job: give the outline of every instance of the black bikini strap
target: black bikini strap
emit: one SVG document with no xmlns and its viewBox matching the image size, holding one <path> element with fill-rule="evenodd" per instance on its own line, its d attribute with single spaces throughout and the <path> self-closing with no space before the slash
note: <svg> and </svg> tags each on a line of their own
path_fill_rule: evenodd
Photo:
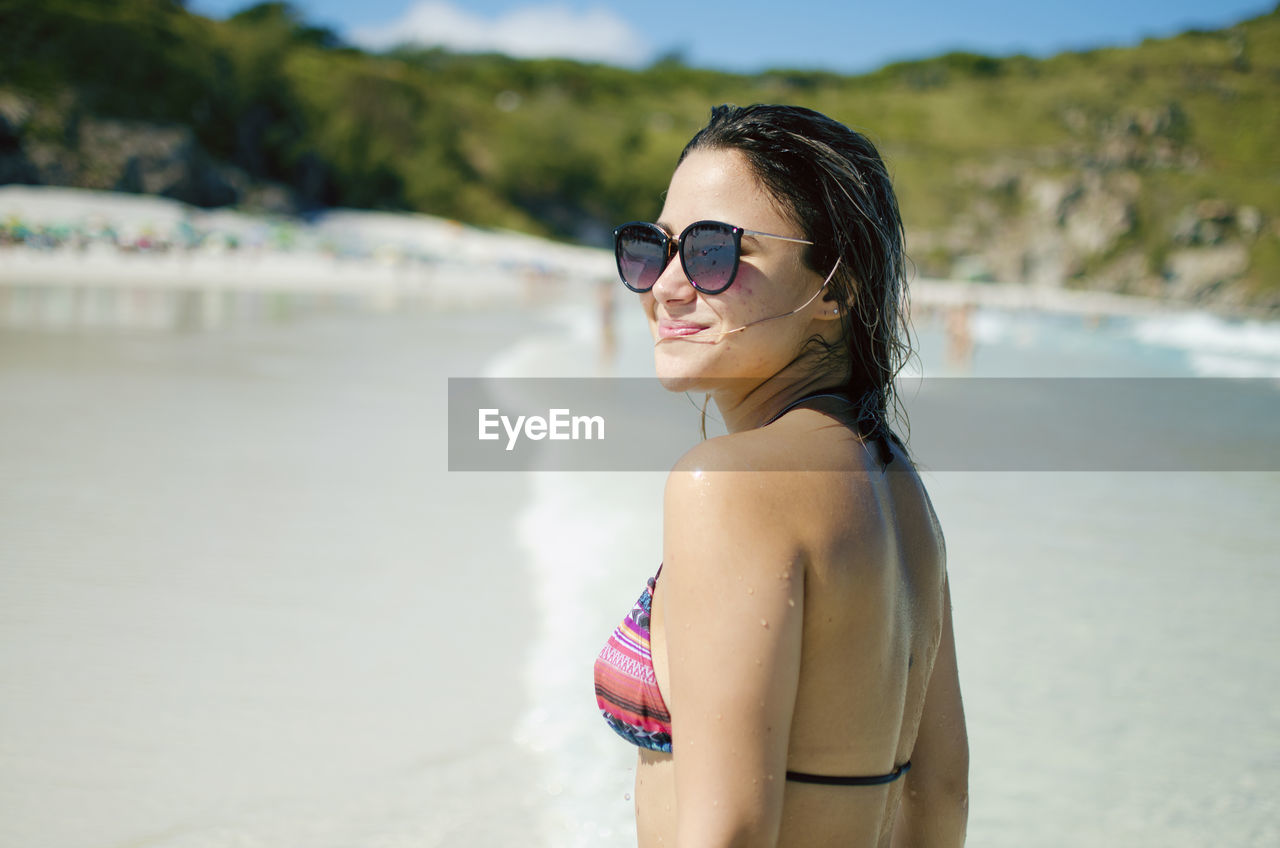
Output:
<svg viewBox="0 0 1280 848">
<path fill-rule="evenodd" d="M 829 785 L 854 786 L 880 785 L 893 782 L 908 772 L 912 764 L 908 761 L 891 772 L 883 775 L 871 776 L 830 776 L 791 771 L 786 771 L 786 779 L 794 782 Z"/>
<path fill-rule="evenodd" d="M 780 418 L 789 411 L 808 401 L 821 398 L 832 398 L 842 400 L 849 403 L 849 398 L 845 395 L 828 392 L 819 392 L 806 395 L 789 404 L 767 421 L 764 426 L 767 426 Z"/>
</svg>

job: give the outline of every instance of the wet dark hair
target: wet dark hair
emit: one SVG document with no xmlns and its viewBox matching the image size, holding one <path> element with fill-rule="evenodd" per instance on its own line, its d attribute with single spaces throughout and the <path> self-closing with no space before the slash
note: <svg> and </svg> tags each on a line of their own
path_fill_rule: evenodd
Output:
<svg viewBox="0 0 1280 848">
<path fill-rule="evenodd" d="M 903 444 L 895 434 L 889 418 L 907 426 L 894 386 L 894 378 L 912 354 L 906 302 L 905 239 L 897 201 L 886 166 L 873 144 L 865 136 L 818 112 L 802 107 L 758 104 L 746 107 L 723 105 L 712 108 L 710 122 L 684 147 L 680 161 L 696 150 L 735 150 L 746 156 L 752 170 L 785 215 L 794 221 L 814 244 L 806 250 L 805 264 L 825 279 L 839 258 L 839 267 L 828 285 L 828 297 L 839 307 L 843 341 L 835 346 L 816 336 L 809 343 L 825 365 L 838 366 L 848 377 L 839 390 L 856 402 L 859 430 L 866 436 L 885 436 Z"/>
</svg>

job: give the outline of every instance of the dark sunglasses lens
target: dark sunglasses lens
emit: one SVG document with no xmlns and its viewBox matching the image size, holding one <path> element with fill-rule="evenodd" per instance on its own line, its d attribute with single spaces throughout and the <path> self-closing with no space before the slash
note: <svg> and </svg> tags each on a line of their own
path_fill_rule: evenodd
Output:
<svg viewBox="0 0 1280 848">
<path fill-rule="evenodd" d="M 667 237 L 656 228 L 637 225 L 626 225 L 617 230 L 615 248 L 618 270 L 624 284 L 635 291 L 647 291 L 652 287 L 664 269 L 667 258 Z"/>
<path fill-rule="evenodd" d="M 738 261 L 737 243 L 732 228 L 722 224 L 707 223 L 696 225 L 686 232 L 681 245 L 682 259 L 686 271 L 692 283 L 699 289 L 708 293 L 717 293 L 727 288 L 732 281 L 736 272 Z"/>
</svg>

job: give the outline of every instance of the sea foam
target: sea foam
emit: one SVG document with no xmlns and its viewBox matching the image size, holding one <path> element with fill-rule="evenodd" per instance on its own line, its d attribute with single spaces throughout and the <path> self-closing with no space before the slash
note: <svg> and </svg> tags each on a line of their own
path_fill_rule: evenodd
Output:
<svg viewBox="0 0 1280 848">
<path fill-rule="evenodd" d="M 1280 323 L 1254 320 L 1235 321 L 1200 312 L 1191 312 L 1175 315 L 1151 317 L 1135 321 L 1132 326 L 1132 336 L 1143 344 L 1184 351 L 1189 371 L 1197 376 L 1271 378 L 1280 380 Z"/>
<path fill-rule="evenodd" d="M 543 470 L 531 472 L 531 497 L 514 522 L 532 585 L 525 681 L 527 707 L 515 728 L 515 740 L 536 758 L 540 771 L 535 780 L 540 798 L 537 844 L 577 848 L 634 841 L 633 793 L 635 750 L 617 738 L 601 718 L 595 702 L 592 672 L 595 656 L 656 567 L 660 553 L 661 474 L 608 475 Z M 493 358 L 483 375 L 494 379 L 597 376 L 599 333 L 592 309 L 571 305 L 541 314 L 549 322 L 546 331 L 524 338 Z"/>
</svg>

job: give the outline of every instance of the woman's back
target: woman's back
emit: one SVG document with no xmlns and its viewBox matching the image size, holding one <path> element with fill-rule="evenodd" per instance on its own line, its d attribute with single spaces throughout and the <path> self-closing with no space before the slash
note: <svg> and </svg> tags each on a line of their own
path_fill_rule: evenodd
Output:
<svg viewBox="0 0 1280 848">
<path fill-rule="evenodd" d="M 926 690 L 942 630 L 945 563 L 942 537 L 921 481 L 896 446 L 887 465 L 879 449 L 862 443 L 839 419 L 843 402 L 824 399 L 792 412 L 769 426 L 706 443 L 685 466 L 701 463 L 702 469 L 678 470 L 674 474 L 719 475 L 721 489 L 735 489 L 759 511 L 753 547 L 794 553 L 772 567 L 774 584 L 801 575 L 797 662 L 784 771 L 839 777 L 889 775 L 910 759 Z M 762 777 L 785 783 L 778 845 L 876 845 L 887 839 L 903 781 L 872 785 L 827 785 L 786 780 L 781 773 Z M 637 785 L 637 807 L 641 844 L 673 844 L 675 772 L 667 755 L 644 755 Z M 737 632 L 774 627 L 751 600 L 776 593 L 767 562 L 756 581 L 743 574 L 738 589 L 746 601 L 738 616 L 723 614 L 726 598 L 704 597 L 705 613 Z M 666 594 L 663 590 L 675 568 L 700 566 L 693 562 L 667 564 L 654 596 L 652 626 L 655 669 L 664 694 L 670 691 Z M 746 662 L 776 662 L 776 657 L 747 657 Z M 794 672 L 779 665 L 783 679 Z"/>
</svg>

